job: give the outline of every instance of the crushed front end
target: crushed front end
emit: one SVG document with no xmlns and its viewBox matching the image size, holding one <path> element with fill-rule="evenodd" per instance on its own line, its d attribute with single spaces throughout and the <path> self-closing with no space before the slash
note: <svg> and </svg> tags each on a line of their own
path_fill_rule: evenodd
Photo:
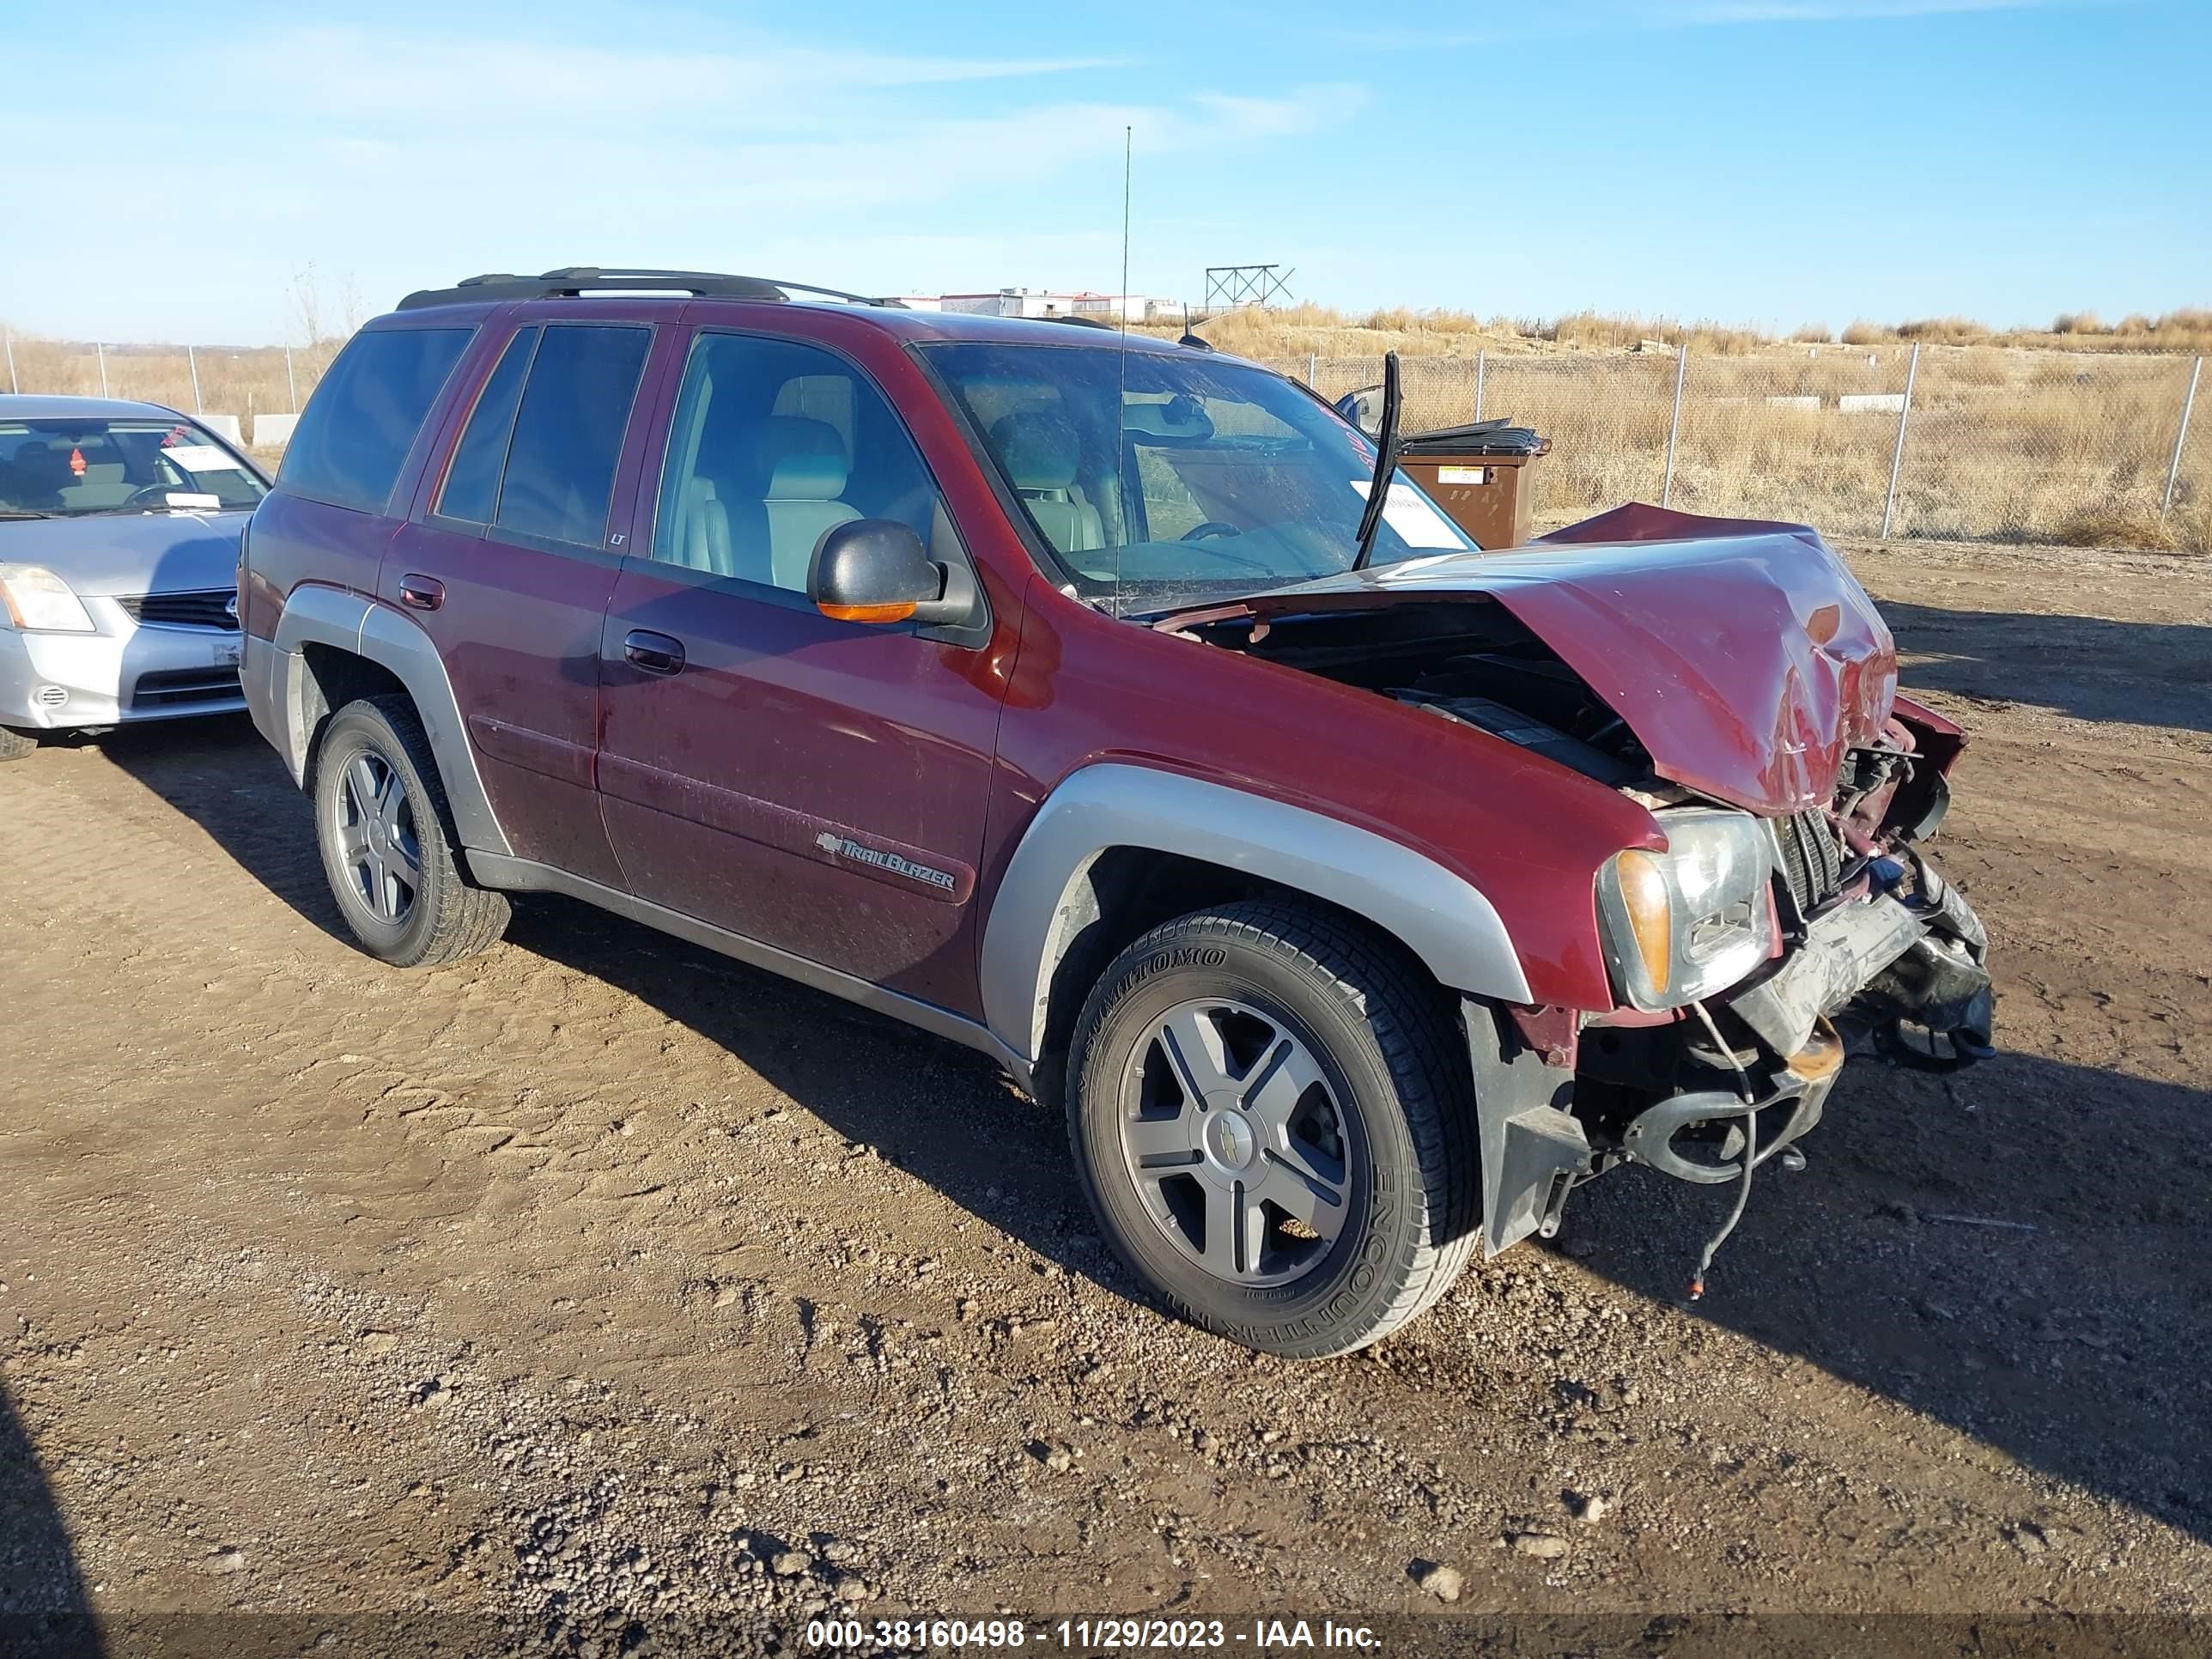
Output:
<svg viewBox="0 0 2212 1659">
<path fill-rule="evenodd" d="M 1742 1210 L 1753 1168 L 1781 1157 L 1817 1122 L 1855 1038 L 1905 1065 L 1949 1071 L 1991 1054 L 1993 1000 L 1983 924 L 1920 846 L 1941 823 L 1948 801 L 1947 773 L 1965 743 L 1958 727 L 1899 697 L 1876 741 L 1849 750 L 1829 805 L 1769 817 L 1693 799 L 1653 799 L 1668 851 L 1622 854 L 1601 878 L 1598 907 L 1622 1006 L 1596 1016 L 1542 1009 L 1468 1013 L 1486 1121 L 1486 1245 L 1494 1252 L 1530 1232 L 1553 1233 L 1570 1189 L 1610 1166 L 1637 1163 L 1686 1182 L 1742 1188 L 1692 1284 L 1700 1293 L 1704 1267 Z"/>
</svg>

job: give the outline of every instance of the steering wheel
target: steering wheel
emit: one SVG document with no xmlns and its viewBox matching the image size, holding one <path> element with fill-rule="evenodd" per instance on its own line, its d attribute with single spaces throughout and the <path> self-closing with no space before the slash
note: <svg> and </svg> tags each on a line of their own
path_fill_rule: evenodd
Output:
<svg viewBox="0 0 2212 1659">
<path fill-rule="evenodd" d="M 1183 542 L 1194 542 L 1218 535 L 1227 536 L 1241 536 L 1243 532 L 1238 526 L 1217 520 L 1207 520 L 1196 526 L 1183 534 L 1179 539 Z"/>
<path fill-rule="evenodd" d="M 138 488 L 125 499 L 125 506 L 133 506 L 145 504 L 166 504 L 166 495 L 170 493 L 183 493 L 184 486 L 157 483 Z"/>
</svg>

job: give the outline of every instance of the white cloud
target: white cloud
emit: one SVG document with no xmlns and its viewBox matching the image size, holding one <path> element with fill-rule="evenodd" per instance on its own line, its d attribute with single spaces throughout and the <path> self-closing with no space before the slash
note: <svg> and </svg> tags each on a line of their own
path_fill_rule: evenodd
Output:
<svg viewBox="0 0 2212 1659">
<path fill-rule="evenodd" d="M 809 117 L 842 118 L 856 94 L 1048 76 L 1113 67 L 1121 60 L 1109 57 L 950 58 L 823 48 L 761 35 L 734 49 L 683 52 L 475 39 L 424 39 L 385 34 L 351 25 L 289 28 L 208 46 L 193 54 L 188 78 L 204 89 L 213 83 L 257 108 L 392 127 L 428 118 L 445 126 L 471 126 L 525 118 L 563 122 L 590 130 L 680 118 L 712 126 L 748 127 Z"/>
<path fill-rule="evenodd" d="M 1358 86 L 1288 86 L 1260 95 L 1215 88 L 1124 101 L 1109 94 L 1135 77 L 1103 74 L 1092 58 L 904 56 L 759 39 L 705 54 L 474 41 L 420 47 L 410 35 L 348 26 L 209 40 L 179 63 L 113 68 L 119 86 L 101 116 L 106 141 L 55 157 L 40 180 L 60 217 L 16 274 L 30 306 L 17 319 L 67 331 L 265 339 L 285 328 L 284 285 L 300 264 L 356 277 L 373 312 L 405 291 L 481 270 L 623 264 L 755 270 L 869 289 L 1056 280 L 1102 287 L 1117 270 L 1123 134 L 1132 130 L 1139 167 L 1235 169 L 1282 140 L 1348 120 L 1365 99 Z M 82 271 L 154 268 L 192 272 L 192 283 L 91 295 Z M 146 164 L 183 131 L 201 131 L 207 151 L 185 195 L 173 168 Z M 1083 97 L 1054 77 L 1083 70 Z"/>
</svg>

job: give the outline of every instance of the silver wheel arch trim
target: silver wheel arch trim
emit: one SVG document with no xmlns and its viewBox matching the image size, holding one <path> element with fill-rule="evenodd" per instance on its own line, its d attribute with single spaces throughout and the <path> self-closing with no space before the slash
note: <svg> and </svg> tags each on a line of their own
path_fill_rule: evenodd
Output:
<svg viewBox="0 0 2212 1659">
<path fill-rule="evenodd" d="M 981 993 L 986 1024 L 1006 1047 L 1031 1064 L 1040 1056 L 1053 972 L 1074 936 L 1095 913 L 1087 876 L 1099 856 L 1115 848 L 1135 848 L 1186 856 L 1259 878 L 1345 908 L 1392 934 L 1415 953 L 1443 985 L 1466 994 L 1524 1005 L 1532 999 L 1516 953 L 1501 918 L 1480 890 L 1419 852 L 1355 825 L 1246 791 L 1146 766 L 1101 762 L 1073 773 L 1042 802 L 1024 835 L 992 902 L 981 952 Z"/>
<path fill-rule="evenodd" d="M 490 806 L 455 694 L 434 642 L 418 626 L 398 612 L 360 594 L 331 587 L 302 586 L 290 595 L 278 624 L 267 675 L 269 720 L 282 733 L 281 749 L 296 781 L 303 781 L 309 744 L 325 709 L 301 651 L 309 642 L 327 645 L 375 663 L 392 673 L 410 693 L 431 743 L 457 830 L 465 848 L 506 855 L 511 850 Z M 248 664 L 249 696 L 257 687 L 257 665 Z M 248 640 L 250 655 L 261 641 Z"/>
</svg>

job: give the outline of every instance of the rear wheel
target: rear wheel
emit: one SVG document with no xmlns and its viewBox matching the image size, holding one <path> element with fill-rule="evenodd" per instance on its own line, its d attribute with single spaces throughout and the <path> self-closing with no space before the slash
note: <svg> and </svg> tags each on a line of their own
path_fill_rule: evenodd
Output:
<svg viewBox="0 0 2212 1659">
<path fill-rule="evenodd" d="M 505 895 L 471 884 L 462 872 L 445 796 L 428 742 L 407 698 L 390 696 L 349 703 L 331 718 L 317 753 L 314 790 L 317 834 L 326 875 L 348 927 L 365 950 L 395 966 L 410 967 L 449 962 L 488 948 L 502 934 L 511 913 Z"/>
<path fill-rule="evenodd" d="M 1257 901 L 1184 917 L 1154 930 L 1125 951 L 1091 992 L 1070 1060 L 1070 1135 L 1087 1192 L 1109 1237 L 1130 1267 L 1194 1322 L 1265 1352 L 1305 1358 L 1348 1352 L 1376 1340 L 1429 1307 L 1458 1276 L 1477 1237 L 1474 1116 L 1463 1053 L 1456 1052 L 1446 1000 L 1387 944 L 1303 906 Z"/>
<path fill-rule="evenodd" d="M 39 739 L 34 734 L 0 726 L 0 763 L 26 758 L 39 747 Z"/>
</svg>

